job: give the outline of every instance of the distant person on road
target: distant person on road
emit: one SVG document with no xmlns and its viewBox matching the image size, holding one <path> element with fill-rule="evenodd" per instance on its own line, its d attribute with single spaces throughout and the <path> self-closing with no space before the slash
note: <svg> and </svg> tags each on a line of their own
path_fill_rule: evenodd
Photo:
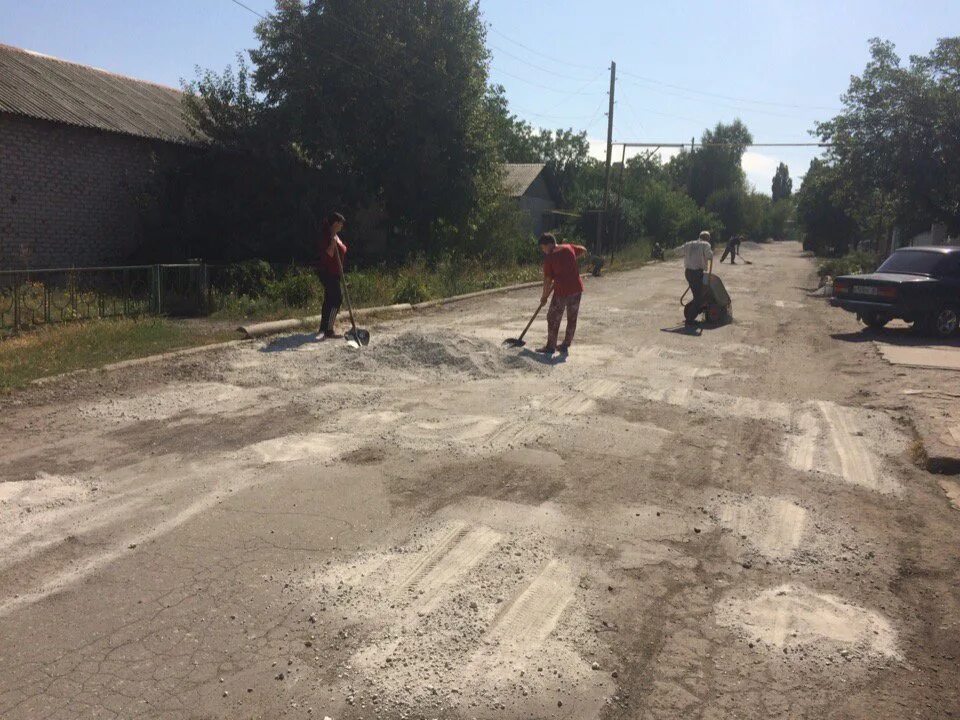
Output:
<svg viewBox="0 0 960 720">
<path fill-rule="evenodd" d="M 663 261 L 665 257 L 664 247 L 659 242 L 655 242 L 652 252 L 653 259 Z"/>
<path fill-rule="evenodd" d="M 338 234 L 345 224 L 345 217 L 338 212 L 333 212 L 322 221 L 319 248 L 319 276 L 324 288 L 324 295 L 318 339 L 339 338 L 343 336 L 335 332 L 336 318 L 342 304 L 342 265 L 348 248 L 340 239 Z"/>
<path fill-rule="evenodd" d="M 685 276 L 693 296 L 692 302 L 696 303 L 696 307 L 701 307 L 703 303 L 704 272 L 712 273 L 713 257 L 713 250 L 710 240 L 710 233 L 702 230 L 697 240 L 689 241 L 682 246 L 684 260 Z M 693 321 L 685 321 L 689 324 Z"/>
<path fill-rule="evenodd" d="M 544 233 L 539 240 L 539 248 L 545 257 L 543 267 L 544 281 L 540 305 L 546 304 L 552 293 L 553 297 L 547 313 L 548 336 L 546 345 L 536 352 L 551 355 L 558 350 L 562 353 L 566 353 L 573 341 L 577 323 L 579 308 L 584 287 L 579 271 L 578 258 L 588 252 L 584 246 L 569 244 L 558 244 L 556 237 L 551 233 Z M 557 345 L 560 324 L 565 312 L 567 317 L 564 340 L 561 345 Z"/>
<path fill-rule="evenodd" d="M 720 260 L 721 264 L 727 257 L 729 255 L 731 259 L 731 264 L 735 264 L 735 258 L 739 251 L 739 247 L 743 236 L 733 235 L 728 241 Z"/>
</svg>

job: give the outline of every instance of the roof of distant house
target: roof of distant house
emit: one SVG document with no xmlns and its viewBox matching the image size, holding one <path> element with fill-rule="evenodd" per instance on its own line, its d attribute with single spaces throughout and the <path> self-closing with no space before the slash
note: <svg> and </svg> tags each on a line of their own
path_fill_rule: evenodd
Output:
<svg viewBox="0 0 960 720">
<path fill-rule="evenodd" d="M 543 163 L 508 163 L 503 165 L 504 176 L 503 185 L 510 197 L 522 197 L 547 166 Z"/>
<path fill-rule="evenodd" d="M 181 100 L 183 95 L 179 90 L 6 45 L 0 44 L 0 113 L 10 113 L 60 123 L 176 143 L 191 143 L 195 141 L 184 118 Z"/>
</svg>

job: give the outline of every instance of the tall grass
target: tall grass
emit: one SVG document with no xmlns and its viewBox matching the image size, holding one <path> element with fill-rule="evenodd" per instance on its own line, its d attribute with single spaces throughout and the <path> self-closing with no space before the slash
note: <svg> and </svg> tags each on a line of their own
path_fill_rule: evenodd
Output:
<svg viewBox="0 0 960 720">
<path fill-rule="evenodd" d="M 502 267 L 488 267 L 480 260 L 445 259 L 431 264 L 421 260 L 393 269 L 369 269 L 347 272 L 346 277 L 351 300 L 356 308 L 380 306 L 401 303 L 413 303 L 536 280 L 543 276 L 540 264 L 511 265 Z M 231 292 L 214 292 L 214 311 L 211 316 L 215 319 L 272 319 L 294 314 L 307 315 L 320 313 L 323 296 L 322 286 L 315 276 L 305 273 L 297 273 L 270 284 L 260 296 Z M 288 287 L 293 282 L 298 283 L 295 291 Z"/>
<path fill-rule="evenodd" d="M 35 379 L 83 368 L 96 367 L 111 363 L 181 348 L 235 339 L 235 332 L 205 328 L 199 324 L 186 324 L 159 318 L 138 319 L 111 319 L 84 321 L 45 326 L 34 331 L 0 341 L 0 392 L 23 386 Z"/>
</svg>

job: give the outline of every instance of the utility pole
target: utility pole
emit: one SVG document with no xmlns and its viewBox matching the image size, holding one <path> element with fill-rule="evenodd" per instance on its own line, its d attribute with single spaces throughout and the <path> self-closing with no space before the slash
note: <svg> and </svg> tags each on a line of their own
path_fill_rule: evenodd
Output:
<svg viewBox="0 0 960 720">
<path fill-rule="evenodd" d="M 620 234 L 621 218 L 623 211 L 623 189 L 625 166 L 625 159 L 627 147 L 624 144 L 622 151 L 621 166 L 619 170 L 617 197 L 617 212 L 614 219 L 614 229 L 612 235 L 610 256 L 611 264 L 613 260 L 614 248 L 620 244 Z"/>
<path fill-rule="evenodd" d="M 596 252 L 597 256 L 602 256 L 603 238 L 609 204 L 610 183 L 611 175 L 613 120 L 615 96 L 616 63 L 611 60 L 610 75 L 609 101 L 606 158 L 605 179 L 602 214 L 598 218 Z"/>
</svg>

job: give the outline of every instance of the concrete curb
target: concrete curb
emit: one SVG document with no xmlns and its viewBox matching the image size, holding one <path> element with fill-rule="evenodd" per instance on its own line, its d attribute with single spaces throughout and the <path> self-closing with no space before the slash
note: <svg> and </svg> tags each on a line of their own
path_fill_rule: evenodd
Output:
<svg viewBox="0 0 960 720">
<path fill-rule="evenodd" d="M 243 339 L 193 347 L 109 364 L 95 368 L 87 368 L 33 380 L 29 384 L 33 386 L 42 386 L 69 378 L 148 364 L 160 361 L 179 358 L 210 351 L 241 345 L 257 338 L 303 327 L 319 324 L 320 316 L 312 316 L 303 318 L 294 318 L 237 327 L 237 331 L 245 335 Z M 374 315 L 399 313 L 416 311 L 480 297 L 540 286 L 543 281 L 535 281 L 509 286 L 489 289 L 446 298 L 437 299 L 413 305 L 406 303 L 358 309 L 354 313 L 355 317 L 360 318 Z M 591 273 L 582 273 L 582 277 L 587 278 Z"/>
<path fill-rule="evenodd" d="M 414 310 L 422 310 L 445 305 L 457 302 L 486 296 L 501 293 L 505 293 L 517 290 L 525 289 L 542 285 L 542 281 L 533 281 L 515 285 L 488 289 L 445 298 L 436 299 L 419 303 L 412 306 Z"/>
<path fill-rule="evenodd" d="M 944 428 L 937 428 L 922 409 L 911 403 L 909 411 L 926 457 L 924 464 L 926 470 L 932 474 L 945 475 L 960 475 L 960 447 L 949 445 L 939 438 Z"/>
<path fill-rule="evenodd" d="M 149 364 L 154 362 L 185 357 L 209 351 L 237 346 L 246 343 L 248 340 L 235 340 L 219 343 L 198 346 L 113 363 L 94 368 L 86 368 L 51 376 L 40 378 L 30 381 L 30 385 L 41 386 L 69 378 Z"/>
<path fill-rule="evenodd" d="M 320 315 L 301 318 L 296 318 L 258 323 L 237 327 L 238 332 L 244 334 L 246 339 L 253 339 L 308 326 L 318 326 L 320 321 Z M 392 305 L 358 309 L 354 313 L 355 318 L 363 318 L 371 315 L 400 313 L 412 311 L 414 306 L 406 303 Z"/>
</svg>

